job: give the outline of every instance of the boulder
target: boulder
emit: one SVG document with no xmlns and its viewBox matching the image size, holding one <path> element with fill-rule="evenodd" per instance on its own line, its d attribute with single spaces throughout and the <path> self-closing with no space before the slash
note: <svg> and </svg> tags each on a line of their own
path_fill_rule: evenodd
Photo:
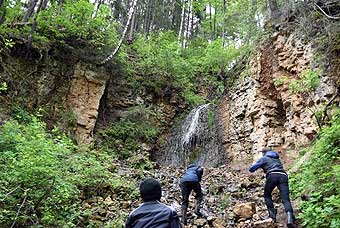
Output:
<svg viewBox="0 0 340 228">
<path fill-rule="evenodd" d="M 255 202 L 246 202 L 248 203 L 243 203 L 235 205 L 233 208 L 233 212 L 237 217 L 244 218 L 252 218 L 252 217 L 256 212 Z"/>
</svg>

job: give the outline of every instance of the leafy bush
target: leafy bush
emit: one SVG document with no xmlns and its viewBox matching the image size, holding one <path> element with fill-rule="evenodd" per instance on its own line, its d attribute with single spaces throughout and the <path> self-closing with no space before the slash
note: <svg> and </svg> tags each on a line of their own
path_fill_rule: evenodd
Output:
<svg viewBox="0 0 340 228">
<path fill-rule="evenodd" d="M 320 137 L 310 149 L 312 153 L 310 160 L 305 163 L 301 168 L 299 172 L 292 175 L 292 187 L 294 196 L 300 199 L 299 205 L 302 212 L 299 216 L 302 220 L 305 227 L 329 227 L 334 228 L 340 226 L 340 216 L 339 212 L 340 208 L 340 156 L 340 110 L 338 109 L 334 116 L 331 126 L 322 130 Z"/>
<path fill-rule="evenodd" d="M 100 48 L 104 46 L 112 46 L 117 42 L 118 38 L 115 28 L 115 24 L 106 19 L 110 16 L 110 10 L 104 5 L 100 8 L 95 17 L 93 17 L 95 9 L 93 4 L 85 0 L 75 1 L 65 2 L 62 10 L 57 10 L 60 6 L 56 3 L 47 9 L 41 12 L 38 18 L 37 25 L 38 23 L 38 31 L 50 39 L 64 40 L 66 39 L 75 38 L 82 39 L 90 44 Z"/>
<path fill-rule="evenodd" d="M 276 86 L 280 86 L 284 84 L 288 79 L 287 76 L 281 76 L 281 77 L 274 80 L 274 85 Z"/>
<path fill-rule="evenodd" d="M 113 154 L 116 158 L 121 159 L 127 159 L 141 149 L 141 143 L 143 142 L 150 143 L 154 142 L 155 138 L 157 134 L 157 130 L 152 126 L 143 122 L 132 122 L 129 120 L 123 120 L 113 124 L 110 128 L 109 128 L 98 133 L 101 137 L 101 143 L 98 139 L 98 145 L 102 147 L 111 154 Z"/>
<path fill-rule="evenodd" d="M 118 36 L 115 28 L 116 24 L 109 20 L 111 14 L 111 10 L 106 5 L 102 5 L 95 15 L 95 6 L 87 0 L 79 0 L 75 1 L 66 1 L 65 3 L 61 4 L 54 2 L 45 9 L 41 10 L 36 19 L 36 32 L 33 36 L 33 46 L 39 48 L 45 47 L 53 43 L 62 43 L 69 42 L 71 45 L 77 43 L 81 44 L 85 43 L 90 46 L 103 51 L 104 48 L 112 47 L 118 42 Z M 5 34 L 9 33 L 20 38 L 27 37 L 33 32 L 30 24 L 24 25 L 19 27 L 15 26 L 8 28 L 8 25 L 20 21 L 24 14 L 22 2 L 16 2 L 16 3 L 6 5 L 6 21 L 0 27 L 0 34 Z"/>
<path fill-rule="evenodd" d="M 314 91 L 319 86 L 320 80 L 320 70 L 315 70 L 315 71 L 308 69 L 302 71 L 300 80 L 292 80 L 289 85 L 289 89 L 293 91 L 292 92 L 296 93 L 299 92 L 301 93 Z"/>
<path fill-rule="evenodd" d="M 218 39 L 210 43 L 206 41 L 199 39 L 191 43 L 187 49 L 179 49 L 177 37 L 172 32 L 163 32 L 158 34 L 153 34 L 148 37 L 140 36 L 134 43 L 132 47 L 132 51 L 134 57 L 130 64 L 131 73 L 130 81 L 131 85 L 137 90 L 141 90 L 145 88 L 160 94 L 166 87 L 175 88 L 179 90 L 181 95 L 188 104 L 196 106 L 205 102 L 205 99 L 198 94 L 200 87 L 218 91 L 224 83 L 219 79 L 224 77 L 224 73 L 240 55 L 246 49 L 240 49 L 233 46 L 222 48 L 222 40 Z"/>
<path fill-rule="evenodd" d="M 77 227 L 80 220 L 91 215 L 91 211 L 82 210 L 79 196 L 81 191 L 86 197 L 96 195 L 99 189 L 109 187 L 113 192 L 134 198 L 137 196 L 135 185 L 132 181 L 111 173 L 112 167 L 112 161 L 111 156 L 93 151 L 77 151 L 77 147 L 73 144 L 71 140 L 62 135 L 55 129 L 50 133 L 46 133 L 44 124 L 35 117 L 27 115 L 23 118 L 18 118 L 22 123 L 15 120 L 8 121 L 0 127 L 0 225 L 2 227 Z"/>
</svg>

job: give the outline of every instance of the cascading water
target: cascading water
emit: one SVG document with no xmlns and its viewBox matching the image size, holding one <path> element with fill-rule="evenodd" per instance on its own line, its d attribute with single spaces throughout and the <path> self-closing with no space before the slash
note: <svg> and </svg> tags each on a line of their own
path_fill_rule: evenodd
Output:
<svg viewBox="0 0 340 228">
<path fill-rule="evenodd" d="M 204 104 L 192 110 L 188 115 L 172 134 L 167 144 L 165 151 L 165 156 L 163 156 L 163 163 L 174 166 L 185 166 L 194 161 L 200 165 L 209 166 L 216 166 L 220 164 L 222 160 L 221 160 L 219 155 L 220 147 L 219 139 L 216 124 L 209 122 L 209 112 L 211 116 L 210 120 L 214 117 L 210 111 L 211 105 L 209 104 Z"/>
</svg>

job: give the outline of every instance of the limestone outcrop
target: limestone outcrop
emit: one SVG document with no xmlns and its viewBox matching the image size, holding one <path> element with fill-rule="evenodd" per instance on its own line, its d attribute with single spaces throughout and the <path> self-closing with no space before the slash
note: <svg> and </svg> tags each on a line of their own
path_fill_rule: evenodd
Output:
<svg viewBox="0 0 340 228">
<path fill-rule="evenodd" d="M 309 68 L 315 69 L 320 66 L 312 65 L 313 51 L 311 43 L 304 43 L 294 34 L 289 35 L 285 32 L 277 32 L 259 48 L 256 54 L 251 57 L 249 74 L 234 87 L 228 90 L 222 98 L 219 107 L 221 125 L 223 129 L 222 138 L 224 149 L 228 156 L 232 166 L 239 167 L 246 167 L 260 156 L 259 150 L 263 147 L 268 146 L 279 151 L 284 161 L 290 163 L 297 155 L 297 149 L 309 144 L 315 137 L 319 129 L 313 114 L 316 110 L 324 106 L 336 93 L 336 84 L 327 74 L 320 75 L 320 84 L 316 90 L 307 94 L 299 93 L 293 93 L 289 86 L 290 82 L 294 79 L 299 79 L 305 70 Z"/>
<path fill-rule="evenodd" d="M 93 132 L 97 119 L 100 100 L 104 93 L 106 83 L 109 77 L 104 71 L 92 70 L 87 66 L 80 63 L 76 65 L 74 73 L 72 77 L 71 87 L 67 99 L 71 109 L 75 115 L 76 123 L 75 136 L 78 143 L 83 143 L 87 144 L 92 142 L 93 136 Z"/>
</svg>

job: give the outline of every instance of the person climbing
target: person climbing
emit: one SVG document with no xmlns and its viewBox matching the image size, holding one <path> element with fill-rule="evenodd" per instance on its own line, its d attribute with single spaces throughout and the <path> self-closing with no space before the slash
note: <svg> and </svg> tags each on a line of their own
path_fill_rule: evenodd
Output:
<svg viewBox="0 0 340 228">
<path fill-rule="evenodd" d="M 287 214 L 287 226 L 290 228 L 294 227 L 293 221 L 294 219 L 293 213 L 293 209 L 290 201 L 289 194 L 288 176 L 284 169 L 282 164 L 279 158 L 279 154 L 277 152 L 273 151 L 269 148 L 265 147 L 262 151 L 263 156 L 252 165 L 249 169 L 250 172 L 255 172 L 257 169 L 262 168 L 266 175 L 266 180 L 264 188 L 264 195 L 265 203 L 268 209 L 269 217 L 273 219 L 274 222 L 276 222 L 277 209 L 275 209 L 272 198 L 272 192 L 277 186 L 280 192 L 280 196 L 283 202 L 285 210 Z"/>
<path fill-rule="evenodd" d="M 125 224 L 125 228 L 182 228 L 178 215 L 175 209 L 160 202 L 161 196 L 161 187 L 160 183 L 156 180 L 152 178 L 148 178 L 141 182 L 139 189 L 140 189 L 140 195 L 143 201 L 143 202 L 138 208 L 131 212 Z"/>
<path fill-rule="evenodd" d="M 180 187 L 182 195 L 182 221 L 184 225 L 187 225 L 187 212 L 189 201 L 189 197 L 192 190 L 195 192 L 195 205 L 194 212 L 199 216 L 203 216 L 200 212 L 200 208 L 203 197 L 203 196 L 200 183 L 202 178 L 203 172 L 203 168 L 200 167 L 195 164 L 190 164 L 187 168 L 180 182 Z"/>
</svg>

